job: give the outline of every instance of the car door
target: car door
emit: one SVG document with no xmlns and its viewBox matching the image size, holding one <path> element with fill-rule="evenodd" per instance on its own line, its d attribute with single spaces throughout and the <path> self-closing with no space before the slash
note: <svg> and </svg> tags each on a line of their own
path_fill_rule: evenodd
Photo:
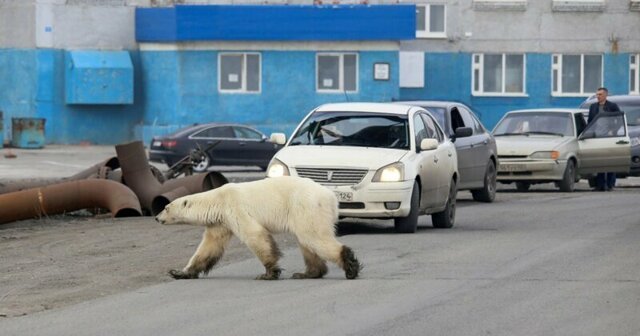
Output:
<svg viewBox="0 0 640 336">
<path fill-rule="evenodd" d="M 490 137 L 488 133 L 484 131 L 477 120 L 469 109 L 464 106 L 458 106 L 458 109 L 463 120 L 465 127 L 469 127 L 473 129 L 473 134 L 466 139 L 470 144 L 468 155 L 469 157 L 464 160 L 470 160 L 466 168 L 468 175 L 465 177 L 461 172 L 460 188 L 479 187 L 483 186 L 485 172 L 489 156 Z"/>
<path fill-rule="evenodd" d="M 211 165 L 220 164 L 228 164 L 234 160 L 234 156 L 237 155 L 238 147 L 237 142 L 233 140 L 234 136 L 231 126 L 217 125 L 205 129 L 189 137 L 196 142 L 203 150 L 206 150 L 207 154 L 211 160 Z"/>
<path fill-rule="evenodd" d="M 433 173 L 437 181 L 438 189 L 438 205 L 444 205 L 448 197 L 452 172 L 454 167 L 458 163 L 452 162 L 456 159 L 453 155 L 454 145 L 448 146 L 444 143 L 445 137 L 441 130 L 437 125 L 437 121 L 430 115 L 426 114 L 420 114 L 424 122 L 430 138 L 437 139 L 439 144 L 435 154 L 436 167 Z"/>
<path fill-rule="evenodd" d="M 465 188 L 477 178 L 475 177 L 476 173 L 474 170 L 478 164 L 475 157 L 476 156 L 473 145 L 474 141 L 477 141 L 473 135 L 469 137 L 455 139 L 455 145 L 457 152 L 458 159 L 459 183 L 458 187 L 461 189 Z M 468 122 L 470 122 L 469 117 L 463 118 L 464 111 L 458 106 L 449 106 L 448 111 L 451 122 L 451 131 L 453 132 L 460 127 L 473 127 L 473 124 L 467 125 Z"/>
<path fill-rule="evenodd" d="M 248 127 L 235 125 L 233 129 L 236 138 L 238 142 L 239 150 L 239 163 L 246 164 L 252 164 L 260 166 L 266 166 L 276 152 L 276 145 L 273 143 L 267 140 L 265 136 L 259 132 Z"/>
<path fill-rule="evenodd" d="M 628 172 L 630 167 L 630 142 L 627 130 L 626 118 L 623 112 L 610 112 L 608 113 L 599 113 L 596 118 L 587 126 L 580 136 L 578 142 L 579 150 L 578 154 L 580 162 L 579 165 L 579 173 L 584 174 L 604 172 Z"/>
<path fill-rule="evenodd" d="M 437 150 L 425 151 L 420 151 L 419 147 L 422 140 L 429 137 L 428 131 L 419 113 L 415 113 L 412 119 L 413 127 L 413 136 L 415 140 L 415 149 L 420 152 L 416 153 L 419 164 L 418 173 L 420 176 L 422 187 L 420 201 L 420 209 L 427 209 L 435 207 L 440 203 L 438 191 L 439 186 L 438 175 L 437 175 L 439 159 Z"/>
</svg>

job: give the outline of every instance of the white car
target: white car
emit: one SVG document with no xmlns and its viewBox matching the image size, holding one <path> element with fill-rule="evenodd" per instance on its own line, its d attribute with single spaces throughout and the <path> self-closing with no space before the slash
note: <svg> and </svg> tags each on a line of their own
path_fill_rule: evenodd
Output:
<svg viewBox="0 0 640 336">
<path fill-rule="evenodd" d="M 311 111 L 302 121 L 284 147 L 274 156 L 267 170 L 267 176 L 295 175 L 310 178 L 334 191 L 339 200 L 341 217 L 394 219 L 396 232 L 411 233 L 417 231 L 418 215 L 431 214 L 433 226 L 439 228 L 451 228 L 454 223 L 458 175 L 456 150 L 434 117 L 421 107 L 381 103 L 340 103 L 323 105 Z M 465 137 L 471 134 L 471 128 L 461 128 L 456 131 L 456 136 Z M 285 143 L 285 134 L 273 133 L 272 138 L 275 143 Z"/>
<path fill-rule="evenodd" d="M 508 112 L 498 123 L 492 132 L 496 140 L 499 162 L 497 180 L 502 183 L 516 183 L 516 188 L 520 191 L 527 191 L 532 184 L 554 182 L 561 191 L 569 192 L 574 190 L 575 183 L 584 175 L 602 172 L 628 172 L 630 165 L 630 143 L 624 114 L 619 112 L 602 113 L 588 126 L 584 117 L 585 109 L 548 109 L 519 110 Z"/>
</svg>

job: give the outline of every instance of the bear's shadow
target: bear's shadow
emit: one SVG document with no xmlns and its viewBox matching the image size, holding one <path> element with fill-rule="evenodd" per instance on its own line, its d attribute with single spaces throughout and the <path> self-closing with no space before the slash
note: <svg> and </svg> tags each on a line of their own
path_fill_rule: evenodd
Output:
<svg viewBox="0 0 640 336">
<path fill-rule="evenodd" d="M 356 234 L 398 234 L 395 232 L 393 220 L 353 220 L 349 219 L 347 220 L 340 220 L 338 223 L 336 233 L 337 236 L 342 236 Z M 423 231 L 435 230 L 431 225 L 424 225 L 419 222 L 417 229 L 418 232 Z"/>
</svg>

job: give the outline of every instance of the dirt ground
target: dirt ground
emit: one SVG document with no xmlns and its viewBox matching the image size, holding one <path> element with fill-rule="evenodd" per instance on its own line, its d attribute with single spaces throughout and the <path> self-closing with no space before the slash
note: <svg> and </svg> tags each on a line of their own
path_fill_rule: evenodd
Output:
<svg viewBox="0 0 640 336">
<path fill-rule="evenodd" d="M 136 289 L 146 286 L 174 280 L 166 274 L 170 268 L 182 268 L 195 250 L 200 240 L 202 228 L 187 226 L 162 226 L 149 217 L 130 218 L 90 217 L 88 213 L 79 212 L 73 214 L 35 220 L 29 220 L 0 225 L 0 317 L 8 318 L 58 308 L 103 296 Z M 240 260 L 254 257 L 246 247 L 234 238 L 217 267 Z M 290 236 L 275 236 L 281 248 L 295 247 L 295 243 Z M 263 271 L 256 268 L 256 275 Z M 210 275 L 214 276 L 215 268 Z"/>
<path fill-rule="evenodd" d="M 34 220 L 19 221 L 0 225 L 0 318 L 9 318 L 67 306 L 100 297 L 173 280 L 167 273 L 170 268 L 183 268 L 201 240 L 202 228 L 187 226 L 161 226 L 151 217 L 123 218 L 112 219 L 109 214 L 96 217 L 87 211 L 83 210 L 64 215 L 60 215 Z M 40 150 L 2 149 L 2 154 L 13 153 L 17 156 L 11 159 L 0 156 L 0 184 L 6 184 L 25 179 L 54 179 L 69 176 L 116 154 L 113 146 L 48 146 Z M 234 237 L 217 267 L 241 260 L 254 257 L 246 247 Z M 258 179 L 265 175 L 256 168 L 247 172 L 224 172 L 225 176 L 232 182 L 239 182 L 243 179 Z M 290 236 L 274 236 L 281 248 L 296 247 Z M 256 269 L 256 276 L 264 270 Z M 210 275 L 215 276 L 215 268 Z"/>
</svg>

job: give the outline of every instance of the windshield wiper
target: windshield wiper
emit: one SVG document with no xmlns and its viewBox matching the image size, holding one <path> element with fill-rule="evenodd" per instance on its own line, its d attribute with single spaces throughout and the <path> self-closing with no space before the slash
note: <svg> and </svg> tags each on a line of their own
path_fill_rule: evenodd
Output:
<svg viewBox="0 0 640 336">
<path fill-rule="evenodd" d="M 529 136 L 528 132 L 526 133 L 506 133 L 494 134 L 494 136 L 507 136 L 520 135 Z"/>
<path fill-rule="evenodd" d="M 526 134 L 535 134 L 550 135 L 554 135 L 564 137 L 564 134 L 560 133 L 551 132 L 537 131 L 530 131 L 525 133 Z"/>
</svg>

